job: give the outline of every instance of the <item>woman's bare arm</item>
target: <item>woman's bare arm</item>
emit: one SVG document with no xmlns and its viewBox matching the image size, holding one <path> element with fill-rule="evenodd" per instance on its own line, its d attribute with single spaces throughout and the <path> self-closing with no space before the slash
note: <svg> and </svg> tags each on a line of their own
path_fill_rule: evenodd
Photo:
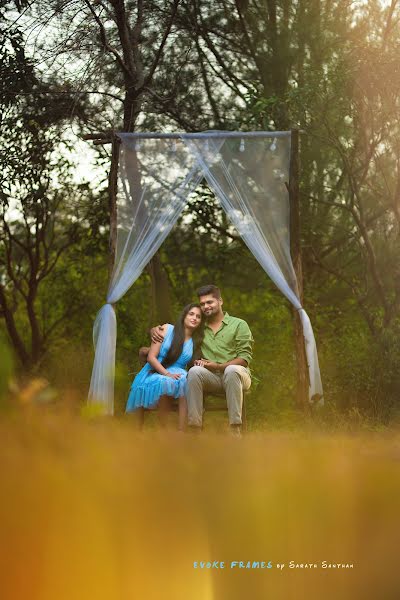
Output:
<svg viewBox="0 0 400 600">
<path fill-rule="evenodd" d="M 161 364 L 157 358 L 159 354 L 162 342 L 152 342 L 150 348 L 147 358 L 147 362 L 152 366 L 155 371 L 162 375 L 170 377 L 174 379 L 178 379 L 181 377 L 179 374 L 175 374 L 169 373 L 167 369 Z M 166 335 L 168 330 L 169 324 L 164 324 L 163 329 Z"/>
</svg>

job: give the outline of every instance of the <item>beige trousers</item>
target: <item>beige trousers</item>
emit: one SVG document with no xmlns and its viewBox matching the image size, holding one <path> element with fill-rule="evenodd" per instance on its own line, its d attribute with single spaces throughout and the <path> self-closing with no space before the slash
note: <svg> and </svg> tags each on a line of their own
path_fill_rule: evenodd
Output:
<svg viewBox="0 0 400 600">
<path fill-rule="evenodd" d="M 218 393 L 225 392 L 226 396 L 229 418 L 229 423 L 232 425 L 242 423 L 243 390 L 249 389 L 251 385 L 251 379 L 249 370 L 243 366 L 235 365 L 229 365 L 223 373 L 214 373 L 203 367 L 195 366 L 189 370 L 187 380 L 188 388 L 187 392 L 188 414 L 188 425 L 201 427 L 203 412 L 203 392 Z"/>
</svg>

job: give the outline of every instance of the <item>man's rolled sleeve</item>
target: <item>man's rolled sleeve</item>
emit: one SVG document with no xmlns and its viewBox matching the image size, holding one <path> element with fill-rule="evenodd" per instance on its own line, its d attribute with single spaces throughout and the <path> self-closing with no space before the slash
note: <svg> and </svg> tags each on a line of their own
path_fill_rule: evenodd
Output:
<svg viewBox="0 0 400 600">
<path fill-rule="evenodd" d="M 238 327 L 236 339 L 236 350 L 237 358 L 243 358 L 247 363 L 249 365 L 252 359 L 253 348 L 253 344 L 254 340 L 250 329 L 248 325 L 245 321 L 242 321 Z"/>
</svg>

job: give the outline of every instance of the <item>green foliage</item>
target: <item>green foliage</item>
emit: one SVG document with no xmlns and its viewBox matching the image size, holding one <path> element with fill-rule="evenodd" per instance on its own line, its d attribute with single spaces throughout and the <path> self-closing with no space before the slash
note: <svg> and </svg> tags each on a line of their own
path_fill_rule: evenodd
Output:
<svg viewBox="0 0 400 600">
<path fill-rule="evenodd" d="M 0 45 L 0 69 L 3 76 L 0 87 L 0 100 L 2 111 L 0 140 L 5 149 L 0 158 L 0 232 L 4 243 L 0 248 L 0 308 L 6 328 L 20 367 L 29 370 L 38 370 L 49 348 L 54 344 L 55 336 L 69 335 L 71 318 L 77 318 L 89 306 L 90 286 L 105 261 L 97 258 L 99 250 L 105 252 L 105 226 L 109 220 L 106 215 L 107 197 L 100 191 L 95 195 L 89 185 L 75 183 L 71 161 L 67 158 L 71 145 L 68 136 L 63 135 L 63 126 L 70 116 L 68 103 L 71 99 L 67 92 L 59 97 L 55 83 L 45 82 L 35 68 L 32 60 L 26 56 L 23 37 L 18 27 L 8 23 L 1 13 L 0 27 L 4 32 Z M 82 255 L 89 259 L 82 265 Z"/>
<path fill-rule="evenodd" d="M 327 405 L 315 418 L 322 425 L 355 426 L 397 419 L 400 363 L 399 345 L 400 263 L 398 193 L 399 171 L 400 82 L 398 64 L 400 41 L 398 9 L 377 3 L 275 1 L 267 2 L 206 1 L 201 3 L 181 3 L 151 84 L 137 94 L 141 112 L 136 121 L 145 129 L 278 129 L 296 126 L 301 130 L 301 207 L 305 305 L 315 329 Z M 106 192 L 87 183 L 76 184 L 62 148 L 67 148 L 73 136 L 59 142 L 65 124 L 105 129 L 120 123 L 126 90 L 123 72 L 101 40 L 98 23 L 87 3 L 61 6 L 39 1 L 28 7 L 35 18 L 48 18 L 49 6 L 55 9 L 50 25 L 57 34 L 41 39 L 31 57 L 21 31 L 4 22 L 0 54 L 2 137 L 6 148 L 0 159 L 2 170 L 2 203 L 6 210 L 17 199 L 25 207 L 11 225 L 18 241 L 24 241 L 24 216 L 31 225 L 38 219 L 43 198 L 49 200 L 57 235 L 53 249 L 56 254 L 67 231 L 72 234 L 72 244 L 62 252 L 53 271 L 41 280 L 35 303 L 41 334 L 48 332 L 37 369 L 63 389 L 74 389 L 79 402 L 85 400 L 93 357 L 91 331 L 96 312 L 104 303 L 107 285 L 108 206 Z M 198 286 L 212 281 L 221 287 L 227 311 L 248 320 L 255 339 L 254 384 L 249 401 L 249 418 L 252 429 L 272 423 L 296 427 L 301 420 L 293 407 L 296 372 L 290 307 L 270 282 L 229 223 L 206 186 L 199 188 L 160 252 L 169 283 L 174 317 L 192 299 Z M 150 276 L 145 272 L 117 305 L 118 329 L 116 388 L 116 413 L 122 415 L 131 379 L 139 368 L 137 349 L 149 343 L 148 330 L 153 323 Z M 170 5 L 162 1 L 145 2 L 146 18 L 138 45 L 143 72 L 147 73 L 159 47 L 162 28 L 168 20 Z M 31 343 L 30 318 L 8 279 L 5 297 L 26 348 Z M 96 4 L 97 17 L 103 21 L 111 46 L 124 55 L 116 25 L 108 12 Z M 23 281 L 29 278 L 29 262 L 19 246 L 12 249 L 12 264 L 18 264 Z M 132 29 L 137 17 L 137 4 L 127 2 L 127 17 Z M 107 150 L 99 150 L 99 167 L 108 170 Z M 2 253 L 2 282 L 8 278 Z M 45 64 L 42 72 L 34 65 Z"/>
</svg>

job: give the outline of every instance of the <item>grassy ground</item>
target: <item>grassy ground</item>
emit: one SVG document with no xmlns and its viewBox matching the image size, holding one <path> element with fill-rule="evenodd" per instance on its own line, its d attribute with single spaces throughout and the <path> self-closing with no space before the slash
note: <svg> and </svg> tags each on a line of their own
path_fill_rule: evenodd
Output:
<svg viewBox="0 0 400 600">
<path fill-rule="evenodd" d="M 158 431 L 151 422 L 143 433 L 136 432 L 130 419 L 83 419 L 66 413 L 28 410 L 6 414 L 0 420 L 1 449 L 0 460 L 2 491 L 0 502 L 0 599 L 59 600 L 90 599 L 203 600 L 335 598 L 368 600 L 397 598 L 400 585 L 398 562 L 400 475 L 400 432 L 388 429 L 382 432 L 322 432 L 315 426 L 253 432 L 238 440 L 213 427 L 200 436 Z M 230 562 L 264 562 L 272 568 L 230 568 Z M 200 562 L 223 561 L 225 568 L 200 569 Z M 323 563 L 354 566 L 323 568 Z M 318 566 L 289 568 L 290 563 Z"/>
</svg>

